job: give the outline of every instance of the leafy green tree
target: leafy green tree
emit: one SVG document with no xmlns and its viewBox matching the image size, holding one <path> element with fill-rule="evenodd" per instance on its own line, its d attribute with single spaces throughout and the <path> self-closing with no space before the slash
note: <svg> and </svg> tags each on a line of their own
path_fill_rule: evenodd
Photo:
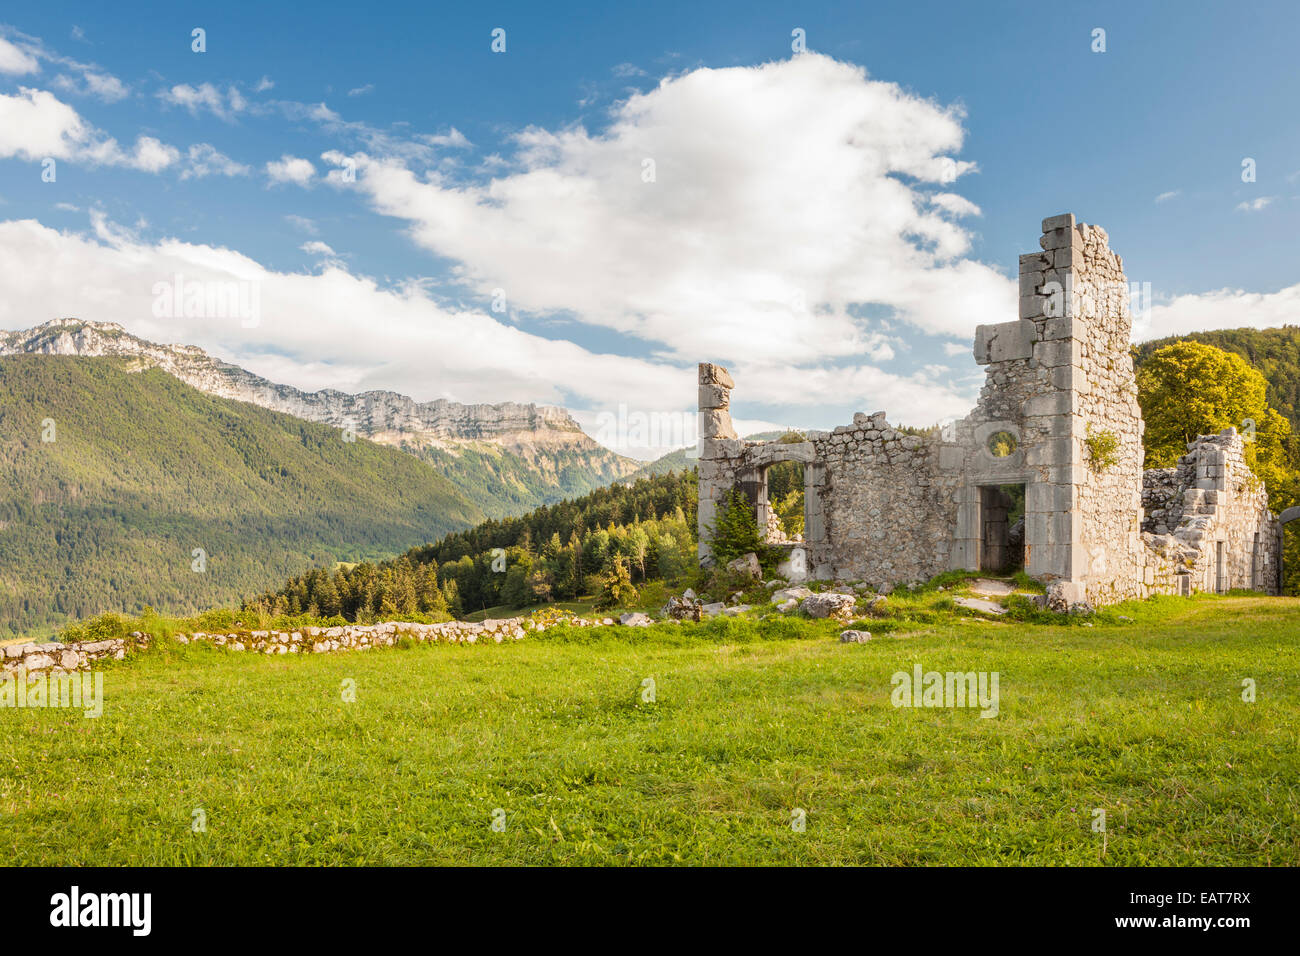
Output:
<svg viewBox="0 0 1300 956">
<path fill-rule="evenodd" d="M 611 570 L 603 576 L 601 592 L 596 603 L 596 609 L 604 610 L 627 605 L 638 600 L 638 592 L 632 583 L 627 560 L 620 557 L 615 559 Z"/>
<path fill-rule="evenodd" d="M 1271 493 L 1281 497 L 1294 476 L 1284 447 L 1290 432 L 1290 423 L 1266 403 L 1267 381 L 1239 355 L 1202 343 L 1186 341 L 1172 344 L 1153 352 L 1137 370 L 1138 398 L 1146 424 L 1144 439 L 1147 467 L 1172 467 L 1198 435 L 1216 433 L 1229 426 L 1248 433 L 1253 426 L 1254 440 L 1246 443 L 1246 461 Z"/>
</svg>

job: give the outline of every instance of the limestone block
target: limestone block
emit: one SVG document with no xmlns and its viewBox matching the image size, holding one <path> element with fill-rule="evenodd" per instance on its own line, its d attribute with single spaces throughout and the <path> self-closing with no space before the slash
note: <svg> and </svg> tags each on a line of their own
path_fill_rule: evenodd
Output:
<svg viewBox="0 0 1300 956">
<path fill-rule="evenodd" d="M 1074 504 L 1073 486 L 1065 484 L 1056 484 L 1048 482 L 1033 482 L 1026 488 L 1025 512 L 1047 513 L 1069 512 Z"/>
<path fill-rule="evenodd" d="M 1041 272 L 1022 272 L 1019 277 L 1019 293 L 1021 297 L 1037 295 L 1042 284 L 1043 278 Z"/>
<path fill-rule="evenodd" d="M 1023 413 L 1027 416 L 1050 416 L 1069 415 L 1072 410 L 1072 397 L 1068 391 L 1056 391 L 1028 399 L 1023 406 Z"/>
<path fill-rule="evenodd" d="M 763 466 L 782 461 L 794 461 L 808 463 L 813 461 L 816 456 L 815 446 L 810 442 L 789 443 L 773 442 L 766 442 L 755 447 L 749 458 L 751 464 Z"/>
<path fill-rule="evenodd" d="M 734 429 L 729 412 L 724 409 L 710 409 L 700 411 L 700 434 L 702 438 L 707 439 L 712 438 L 735 439 L 739 437 Z"/>
<path fill-rule="evenodd" d="M 1054 388 L 1069 390 L 1080 396 L 1090 394 L 1093 390 L 1092 385 L 1081 366 L 1066 364 L 1051 369 L 1051 382 Z"/>
<path fill-rule="evenodd" d="M 1031 356 L 1037 336 L 1037 329 L 1033 322 L 1023 320 L 994 325 L 981 325 L 977 327 L 974 348 L 975 361 L 979 364 L 988 364 L 1006 361 L 1027 359 Z"/>
<path fill-rule="evenodd" d="M 1059 437 L 1038 442 L 1030 446 L 1026 453 L 1026 464 L 1030 467 L 1045 465 L 1067 465 L 1073 463 L 1074 459 L 1072 439 Z"/>
<path fill-rule="evenodd" d="M 713 384 L 700 384 L 698 392 L 698 406 L 700 410 L 723 409 L 729 406 L 730 394 L 729 390 L 719 385 Z"/>
<path fill-rule="evenodd" d="M 704 385 L 708 384 L 717 385 L 727 389 L 733 389 L 735 385 L 727 369 L 719 365 L 708 363 L 699 363 L 699 384 Z"/>
<path fill-rule="evenodd" d="M 1078 272 L 1087 268 L 1083 248 L 1077 245 L 1068 245 L 1054 249 L 1051 254 L 1053 271 L 1061 272 L 1071 271 Z"/>
<path fill-rule="evenodd" d="M 740 457 L 744 449 L 744 443 L 733 436 L 729 438 L 720 437 L 716 438 L 704 437 L 700 443 L 700 456 L 702 460 L 717 459 L 734 459 Z"/>
<path fill-rule="evenodd" d="M 1046 315 L 1046 300 L 1043 296 L 1035 294 L 1026 296 L 1022 294 L 1019 299 L 1019 308 L 1018 315 L 1023 320 L 1041 319 Z"/>
<path fill-rule="evenodd" d="M 1020 274 L 1033 273 L 1040 273 L 1046 270 L 1049 264 L 1048 257 L 1042 253 L 1030 253 L 1019 256 Z"/>
<path fill-rule="evenodd" d="M 1076 221 L 1075 216 L 1071 213 L 1066 213 L 1048 217 L 1042 220 L 1041 227 L 1044 234 L 1062 229 L 1073 231 L 1076 225 Z"/>
<path fill-rule="evenodd" d="M 1041 341 L 1033 344 L 1033 357 L 1038 364 L 1048 368 L 1072 365 L 1077 366 L 1082 366 L 1082 343 L 1077 339 L 1072 338 L 1053 341 Z"/>
<path fill-rule="evenodd" d="M 952 445 L 945 445 L 940 447 L 939 456 L 939 468 L 944 471 L 960 471 L 964 466 L 966 454 L 964 448 Z"/>
</svg>

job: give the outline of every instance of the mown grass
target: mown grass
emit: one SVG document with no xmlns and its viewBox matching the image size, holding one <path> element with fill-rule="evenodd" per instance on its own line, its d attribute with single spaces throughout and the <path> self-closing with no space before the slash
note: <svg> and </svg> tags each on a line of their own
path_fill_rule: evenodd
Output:
<svg viewBox="0 0 1300 956">
<path fill-rule="evenodd" d="M 0 851 L 14 864 L 1295 864 L 1299 862 L 1300 600 L 1200 597 L 1144 602 L 1094 616 L 1093 627 L 1006 623 L 953 614 L 915 622 L 861 645 L 839 645 L 836 624 L 785 618 L 716 620 L 704 624 L 591 630 L 561 628 L 509 645 L 429 646 L 285 659 L 173 645 L 106 668 L 104 714 L 96 720 L 60 710 L 0 710 Z M 999 671 L 1000 715 L 981 720 L 977 710 L 894 708 L 890 675 L 918 663 L 928 670 Z M 1095 807 L 1107 811 L 1106 837 L 1092 831 Z M 1242 702 L 1243 678 L 1256 681 L 1258 701 Z M 192 832 L 193 810 L 206 812 L 207 832 Z M 795 807 L 807 811 L 804 833 L 790 826 Z M 356 681 L 356 702 L 341 699 L 344 680 Z M 641 700 L 645 678 L 655 681 L 655 703 Z M 505 831 L 491 829 L 496 808 L 506 811 Z"/>
</svg>

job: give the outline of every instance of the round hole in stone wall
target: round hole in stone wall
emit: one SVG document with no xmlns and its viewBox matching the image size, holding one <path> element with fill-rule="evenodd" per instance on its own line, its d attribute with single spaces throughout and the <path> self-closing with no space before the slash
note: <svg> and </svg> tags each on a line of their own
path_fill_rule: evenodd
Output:
<svg viewBox="0 0 1300 956">
<path fill-rule="evenodd" d="M 996 432 L 989 436 L 986 447 L 993 457 L 1002 458 L 1009 456 L 1017 450 L 1018 444 L 1015 434 L 1004 430 Z"/>
</svg>

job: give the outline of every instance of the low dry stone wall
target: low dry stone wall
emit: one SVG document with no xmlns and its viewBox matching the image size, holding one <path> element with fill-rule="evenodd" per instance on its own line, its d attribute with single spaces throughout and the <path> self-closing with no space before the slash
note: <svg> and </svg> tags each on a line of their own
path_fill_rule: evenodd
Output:
<svg viewBox="0 0 1300 956">
<path fill-rule="evenodd" d="M 421 643 L 476 643 L 480 641 L 502 642 L 521 639 L 531 633 L 539 633 L 560 624 L 576 627 L 616 626 L 621 622 L 612 618 L 571 618 L 548 622 L 526 618 L 490 619 L 483 622 L 454 621 L 434 624 L 386 622 L 376 624 L 220 633 L 195 632 L 174 634 L 172 640 L 183 645 L 205 642 L 231 650 L 275 655 L 360 650 L 391 646 L 406 638 Z M 135 631 L 128 637 L 95 642 L 28 644 L 11 645 L 3 648 L 3 675 L 22 669 L 30 675 L 89 670 L 94 663 L 108 659 L 123 660 L 132 649 L 150 645 L 150 635 Z"/>
<path fill-rule="evenodd" d="M 27 644 L 14 644 L 3 647 L 2 673 L 6 676 L 11 672 L 21 670 L 32 674 L 48 672 L 59 673 L 90 669 L 93 663 L 107 659 L 122 660 L 128 652 L 128 643 L 126 639 L 120 638 L 94 642 Z"/>
</svg>

